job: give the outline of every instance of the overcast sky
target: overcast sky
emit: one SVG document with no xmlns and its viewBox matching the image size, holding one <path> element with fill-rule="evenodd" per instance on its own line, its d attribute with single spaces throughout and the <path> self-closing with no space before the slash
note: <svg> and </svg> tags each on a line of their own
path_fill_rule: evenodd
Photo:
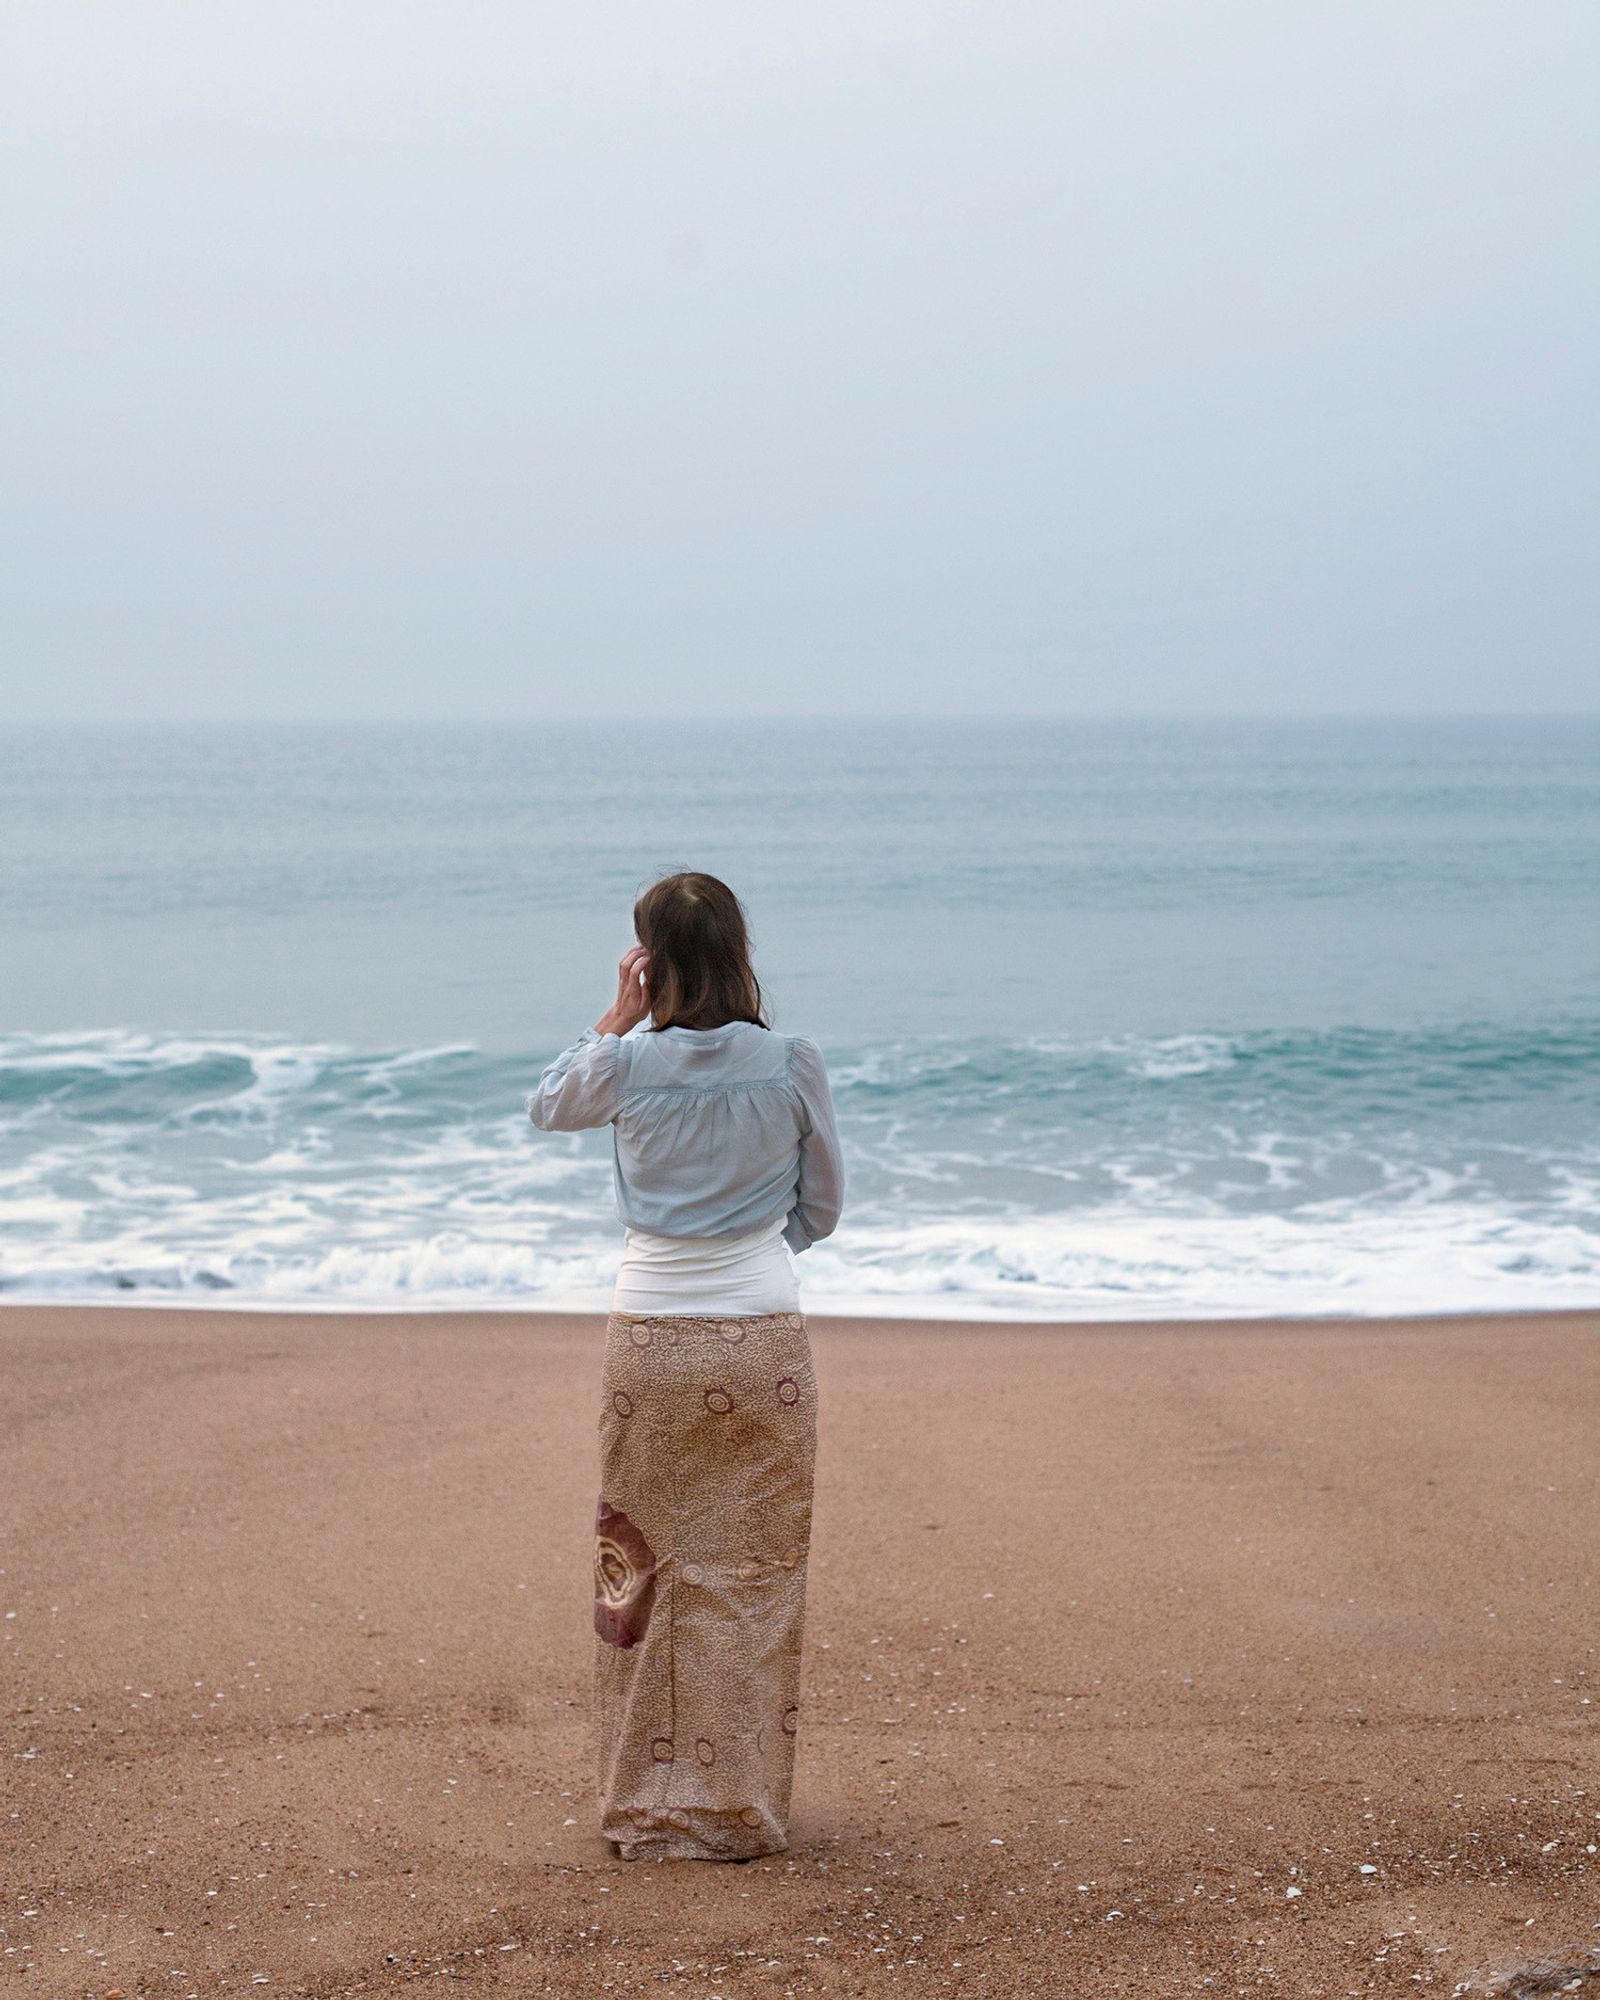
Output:
<svg viewBox="0 0 1600 2000">
<path fill-rule="evenodd" d="M 1596 708 L 1600 13 L 1591 0 L 1263 0 L 1046 0 L 747 0 L 140 4 L 10 0 L 0 13 L 2 714 L 14 717 L 532 716 L 595 712 L 1571 710 Z"/>
</svg>

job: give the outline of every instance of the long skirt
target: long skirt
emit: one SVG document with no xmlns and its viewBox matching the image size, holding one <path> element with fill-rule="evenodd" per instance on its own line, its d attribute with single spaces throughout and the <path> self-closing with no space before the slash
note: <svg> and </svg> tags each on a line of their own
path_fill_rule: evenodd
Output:
<svg viewBox="0 0 1600 2000">
<path fill-rule="evenodd" d="M 816 1386 L 804 1315 L 787 1313 L 732 1318 L 613 1315 L 608 1319 L 599 1423 L 601 1486 L 596 1525 L 594 1692 L 601 1832 L 628 1858 L 747 1859 L 786 1848 L 796 1739 L 816 1435 Z"/>
</svg>

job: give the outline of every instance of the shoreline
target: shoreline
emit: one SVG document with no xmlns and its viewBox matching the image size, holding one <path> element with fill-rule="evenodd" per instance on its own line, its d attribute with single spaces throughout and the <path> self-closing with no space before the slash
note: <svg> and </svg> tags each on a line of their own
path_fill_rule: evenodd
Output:
<svg viewBox="0 0 1600 2000">
<path fill-rule="evenodd" d="M 357 2000 L 438 1976 L 466 1993 L 746 1995 L 1171 1996 L 1257 1990 L 1311 2000 L 1457 1989 L 1600 1951 L 1600 1586 L 1593 1553 L 1600 1510 L 1600 1313 L 1289 1322 L 939 1322 L 810 1316 L 821 1416 L 791 1848 L 743 1868 L 613 1860 L 594 1829 L 589 1681 L 598 1315 L 0 1306 L 0 1649 L 10 1757 L 0 1833 L 0 1969 L 41 2000 L 260 1992 Z"/>
<path fill-rule="evenodd" d="M 800 1310 L 810 1325 L 1006 1331 L 1100 1332 L 1185 1331 L 1243 1332 L 1251 1328 L 1281 1330 L 1484 1326 L 1548 1321 L 1600 1323 L 1600 1305 L 1500 1307 L 1335 1314 L 1326 1312 L 1201 1315 L 1189 1313 L 1155 1314 L 1142 1318 L 957 1316 L 917 1312 L 878 1313 L 860 1309 L 813 1311 L 802 1302 Z M 519 1303 L 458 1305 L 383 1303 L 220 1301 L 213 1296 L 74 1300 L 0 1298 L 0 1321 L 8 1314 L 206 1315 L 295 1320 L 311 1318 L 408 1322 L 424 1319 L 500 1322 L 512 1317 L 535 1322 L 605 1321 L 606 1307 L 527 1306 Z"/>
</svg>

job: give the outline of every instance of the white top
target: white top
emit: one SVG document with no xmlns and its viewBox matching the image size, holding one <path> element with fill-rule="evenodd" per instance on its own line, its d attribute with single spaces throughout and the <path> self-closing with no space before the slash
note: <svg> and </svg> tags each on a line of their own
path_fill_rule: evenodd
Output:
<svg viewBox="0 0 1600 2000">
<path fill-rule="evenodd" d="M 611 1310 L 625 1314 L 737 1316 L 800 1311 L 799 1288 L 793 1259 L 784 1240 L 784 1219 L 780 1217 L 753 1231 L 719 1237 L 675 1238 L 628 1228 Z"/>
</svg>

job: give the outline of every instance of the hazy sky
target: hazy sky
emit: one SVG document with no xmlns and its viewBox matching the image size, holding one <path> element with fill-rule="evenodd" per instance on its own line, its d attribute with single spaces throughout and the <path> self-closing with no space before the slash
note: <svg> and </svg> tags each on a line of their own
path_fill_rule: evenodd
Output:
<svg viewBox="0 0 1600 2000">
<path fill-rule="evenodd" d="M 0 14 L 0 545 L 0 718 L 559 714 L 594 711 L 1594 709 L 1599 704 L 1600 390 L 1600 13 L 1590 0 L 1047 1 L 753 0 L 152 3 L 9 0 Z"/>
</svg>

